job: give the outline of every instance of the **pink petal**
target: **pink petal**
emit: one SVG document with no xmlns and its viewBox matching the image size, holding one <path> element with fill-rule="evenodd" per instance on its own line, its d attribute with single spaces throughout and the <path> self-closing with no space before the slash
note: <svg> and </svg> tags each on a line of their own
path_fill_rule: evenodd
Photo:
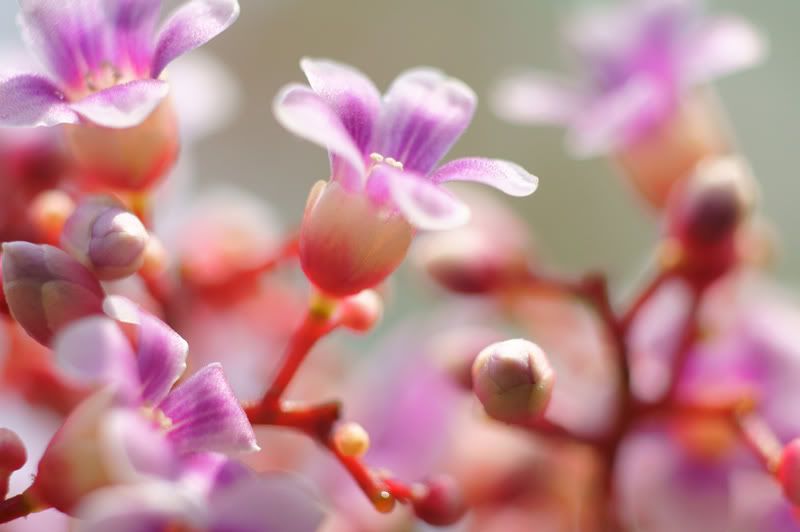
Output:
<svg viewBox="0 0 800 532">
<path fill-rule="evenodd" d="M 293 84 L 283 88 L 274 101 L 273 110 L 278 121 L 291 132 L 300 137 L 315 143 L 328 149 L 332 156 L 332 167 L 333 177 L 342 182 L 345 187 L 352 190 L 360 187 L 365 171 L 363 157 L 355 141 L 335 111 L 323 98 L 307 87 Z"/>
<path fill-rule="evenodd" d="M 384 165 L 379 165 L 372 172 L 370 180 L 376 190 L 386 188 L 394 205 L 403 215 L 409 223 L 422 230 L 443 230 L 455 228 L 467 222 L 470 215 L 469 208 L 463 203 L 442 187 L 425 178 Z"/>
<path fill-rule="evenodd" d="M 477 100 L 473 91 L 461 81 L 448 77 L 438 70 L 427 68 L 416 68 L 403 73 L 394 81 L 385 97 L 385 103 L 377 145 L 379 153 L 403 163 L 405 169 L 424 175 L 430 172 L 458 139 L 471 121 Z"/>
<path fill-rule="evenodd" d="M 525 169 L 514 163 L 496 159 L 474 158 L 465 158 L 449 162 L 440 168 L 431 176 L 431 180 L 436 183 L 441 183 L 451 181 L 468 181 L 482 183 L 493 187 L 509 195 L 522 197 L 532 194 L 538 188 L 538 178 L 528 173 Z"/>
<path fill-rule="evenodd" d="M 169 92 L 169 87 L 167 83 L 159 80 L 150 79 L 146 80 L 138 80 L 119 85 L 94 93 L 71 105 L 72 109 L 91 122 L 98 125 L 113 128 L 129 128 L 140 124 L 150 115 Z"/>
<path fill-rule="evenodd" d="M 169 394 L 159 407 L 173 424 L 167 435 L 180 452 L 212 451 L 225 453 L 254 451 L 259 449 L 250 423 L 224 377 L 221 364 L 215 363 L 202 368 Z"/>
<path fill-rule="evenodd" d="M 105 9 L 107 10 L 106 17 L 113 32 L 113 42 L 115 57 L 115 63 L 119 68 L 128 65 L 133 67 L 134 71 L 143 75 L 150 75 L 150 62 L 152 54 L 154 32 L 159 17 L 162 0 L 116 0 L 112 2 L 106 2 Z"/>
<path fill-rule="evenodd" d="M 64 123 L 78 123 L 78 116 L 68 105 L 62 92 L 50 81 L 44 77 L 32 74 L 14 75 L 0 82 L 0 125 L 7 127 L 22 127 L 51 126 Z"/>
<path fill-rule="evenodd" d="M 565 81 L 549 74 L 533 71 L 516 74 L 501 80 L 493 89 L 491 95 L 492 108 L 499 117 L 510 122 L 520 124 L 546 124 L 563 125 L 571 119 L 579 108 L 581 99 L 575 88 Z"/>
<path fill-rule="evenodd" d="M 235 22 L 239 15 L 240 8 L 237 0 L 192 0 L 176 10 L 163 25 L 159 33 L 152 66 L 152 77 L 159 77 L 166 66 L 176 58 L 206 43 L 224 31 Z"/>
<path fill-rule="evenodd" d="M 708 21 L 699 31 L 699 36 L 690 44 L 691 48 L 685 52 L 688 60 L 687 75 L 692 82 L 702 82 L 754 66 L 762 61 L 766 55 L 768 46 L 764 37 L 750 24 L 740 17 L 727 16 Z"/>
<path fill-rule="evenodd" d="M 300 64 L 313 90 L 334 110 L 362 153 L 369 149 L 380 111 L 381 103 L 380 94 L 372 82 L 361 72 L 349 66 L 323 59 L 304 58 Z"/>
</svg>

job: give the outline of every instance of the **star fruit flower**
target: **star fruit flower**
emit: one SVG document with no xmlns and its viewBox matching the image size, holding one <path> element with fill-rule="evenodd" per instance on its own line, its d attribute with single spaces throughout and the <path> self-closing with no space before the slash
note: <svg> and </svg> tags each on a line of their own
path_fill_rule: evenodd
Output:
<svg viewBox="0 0 800 532">
<path fill-rule="evenodd" d="M 321 291 L 334 296 L 346 296 L 374 286 L 390 274 L 403 259 L 416 229 L 445 230 L 462 225 L 469 218 L 469 209 L 441 185 L 451 181 L 472 181 L 486 184 L 514 196 L 527 196 L 535 191 L 539 180 L 517 165 L 508 161 L 480 158 L 457 159 L 437 168 L 439 162 L 461 135 L 471 121 L 476 105 L 476 95 L 464 83 L 432 68 L 415 68 L 401 74 L 382 98 L 372 82 L 357 69 L 331 61 L 305 58 L 300 63 L 310 85 L 290 84 L 279 93 L 274 103 L 274 112 L 279 122 L 291 132 L 328 149 L 331 165 L 330 181 L 318 183 L 311 191 L 302 223 L 300 239 L 300 260 L 306 275 Z"/>
<path fill-rule="evenodd" d="M 158 0 L 19 0 L 20 8 L 18 19 L 23 36 L 30 50 L 46 68 L 50 76 L 34 73 L 12 73 L 0 81 L 0 126 L 25 127 L 66 125 L 65 133 L 72 152 L 83 174 L 90 182 L 131 190 L 148 188 L 171 167 L 177 156 L 179 142 L 175 114 L 168 97 L 170 90 L 164 70 L 171 61 L 209 41 L 230 26 L 238 18 L 239 6 L 237 0 L 192 0 L 177 8 L 156 32 L 162 1 Z"/>
</svg>

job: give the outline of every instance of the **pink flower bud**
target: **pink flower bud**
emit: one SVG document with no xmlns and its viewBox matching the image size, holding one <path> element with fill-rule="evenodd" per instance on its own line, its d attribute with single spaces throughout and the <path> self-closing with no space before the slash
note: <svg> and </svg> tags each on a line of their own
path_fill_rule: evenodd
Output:
<svg viewBox="0 0 800 532">
<path fill-rule="evenodd" d="M 554 372 L 544 352 L 532 342 L 521 339 L 515 339 L 492 344 L 479 353 L 472 367 L 473 390 L 483 405 L 488 415 L 495 419 L 510 423 L 523 423 L 533 420 L 542 414 L 547 406 L 551 396 L 555 378 Z"/>
<path fill-rule="evenodd" d="M 47 245 L 37 245 L 26 242 L 3 243 L 2 265 L 3 290 L 11 314 L 30 336 L 45 345 L 49 344 L 54 334 L 64 326 L 77 319 L 94 314 L 102 314 L 102 303 L 105 296 L 102 288 L 96 278 L 83 266 L 60 249 Z"/>
<path fill-rule="evenodd" d="M 87 199 L 81 203 L 65 224 L 61 237 L 61 246 L 80 262 L 95 273 L 98 278 L 105 280 L 119 279 L 133 274 L 142 266 L 149 235 L 141 221 L 133 214 L 127 211 L 122 204 L 113 198 L 100 196 Z"/>
<path fill-rule="evenodd" d="M 0 499 L 4 499 L 7 494 L 10 474 L 22 468 L 27 460 L 27 455 L 25 447 L 23 443 L 14 431 L 4 428 L 0 428 Z"/>
<path fill-rule="evenodd" d="M 796 438 L 787 444 L 783 450 L 778 464 L 777 475 L 779 481 L 783 488 L 786 497 L 793 505 L 800 506 L 800 438 Z"/>
<path fill-rule="evenodd" d="M 429 524 L 436 526 L 448 526 L 456 523 L 465 515 L 467 508 L 460 488 L 452 478 L 447 476 L 438 476 L 428 480 L 423 484 L 415 488 L 415 496 L 413 502 L 414 512 L 419 518 Z"/>
<path fill-rule="evenodd" d="M 657 209 L 664 208 L 674 185 L 689 176 L 699 161 L 711 156 L 721 155 L 728 152 L 730 143 L 726 129 L 718 113 L 716 97 L 709 91 L 695 93 L 684 99 L 675 113 L 652 131 L 619 150 L 614 157 L 628 179 L 647 202 Z"/>
<path fill-rule="evenodd" d="M 110 128 L 87 123 L 65 126 L 66 137 L 81 176 L 88 180 L 91 185 L 136 191 L 146 190 L 153 185 L 171 169 L 178 155 L 179 145 L 177 122 L 172 104 L 167 97 L 140 125 L 127 128 Z"/>
<path fill-rule="evenodd" d="M 344 299 L 339 306 L 338 310 L 339 314 L 338 318 L 342 326 L 357 332 L 366 332 L 372 329 L 380 320 L 383 314 L 383 303 L 380 296 L 374 290 L 365 290 L 357 294 Z"/>
<path fill-rule="evenodd" d="M 348 296 L 376 286 L 395 270 L 405 257 L 415 231 L 401 216 L 374 205 L 366 195 L 347 192 L 336 181 L 328 183 L 320 182 L 312 189 L 307 203 L 300 234 L 299 254 L 302 267 L 309 280 L 326 294 L 338 297 Z"/>
</svg>

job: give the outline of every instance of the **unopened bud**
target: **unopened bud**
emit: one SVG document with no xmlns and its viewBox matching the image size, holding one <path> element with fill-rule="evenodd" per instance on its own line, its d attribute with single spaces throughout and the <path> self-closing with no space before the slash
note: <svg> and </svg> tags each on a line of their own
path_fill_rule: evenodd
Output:
<svg viewBox="0 0 800 532">
<path fill-rule="evenodd" d="M 365 290 L 357 294 L 344 299 L 338 307 L 339 313 L 339 320 L 342 326 L 357 332 L 366 332 L 372 329 L 381 319 L 383 312 L 383 303 L 379 295 L 373 290 Z"/>
<path fill-rule="evenodd" d="M 11 473 L 18 470 L 23 467 L 27 459 L 27 453 L 24 445 L 16 433 L 6 428 L 0 428 L 0 500 L 5 498 L 8 492 L 9 480 Z"/>
<path fill-rule="evenodd" d="M 368 451 L 370 443 L 369 434 L 360 424 L 353 422 L 338 424 L 333 433 L 333 440 L 337 450 L 344 456 L 353 457 L 361 457 Z"/>
<path fill-rule="evenodd" d="M 467 508 L 460 488 L 451 477 L 442 475 L 430 479 L 419 485 L 414 487 L 414 498 L 412 502 L 415 514 L 426 523 L 436 526 L 448 526 L 456 523 L 465 515 Z"/>
<path fill-rule="evenodd" d="M 61 246 L 102 280 L 113 280 L 126 277 L 134 273 L 142 266 L 149 237 L 148 233 L 141 221 L 118 201 L 108 196 L 98 196 L 84 200 L 66 222 L 61 237 Z"/>
<path fill-rule="evenodd" d="M 65 126 L 65 133 L 72 153 L 79 171 L 79 175 L 88 180 L 90 184 L 124 190 L 138 191 L 147 189 L 153 185 L 171 169 L 178 155 L 179 143 L 176 117 L 170 100 L 166 98 L 141 124 L 126 128 L 103 127 L 88 122 Z"/>
<path fill-rule="evenodd" d="M 85 316 L 102 313 L 102 303 L 105 295 L 98 281 L 86 268 L 60 249 L 47 245 L 37 245 L 26 242 L 3 243 L 2 265 L 3 290 L 11 314 L 29 335 L 44 345 L 48 345 L 56 332 L 66 325 Z"/>
<path fill-rule="evenodd" d="M 548 405 L 551 396 L 555 378 L 554 372 L 544 352 L 532 342 L 521 339 L 514 339 L 493 344 L 485 348 L 477 357 L 472 368 L 473 389 L 489 416 L 500 421 L 523 424 L 540 416 Z"/>
<path fill-rule="evenodd" d="M 752 211 L 756 200 L 757 192 L 755 181 L 746 164 L 741 158 L 730 156 L 705 161 L 699 164 L 694 175 L 678 190 L 672 200 L 667 214 L 670 234 L 689 248 L 695 250 L 706 250 L 714 246 L 732 241 L 736 230 Z"/>
<path fill-rule="evenodd" d="M 778 463 L 777 474 L 778 479 L 788 500 L 795 506 L 800 506 L 800 438 L 796 438 L 787 444 L 784 448 L 782 452 Z"/>
<path fill-rule="evenodd" d="M 401 216 L 374 205 L 366 195 L 348 192 L 336 182 L 325 183 L 319 182 L 311 191 L 302 222 L 299 244 L 299 256 L 304 273 L 315 286 L 328 295 L 342 297 L 356 294 L 379 284 L 395 270 L 405 257 L 415 231 Z"/>
</svg>

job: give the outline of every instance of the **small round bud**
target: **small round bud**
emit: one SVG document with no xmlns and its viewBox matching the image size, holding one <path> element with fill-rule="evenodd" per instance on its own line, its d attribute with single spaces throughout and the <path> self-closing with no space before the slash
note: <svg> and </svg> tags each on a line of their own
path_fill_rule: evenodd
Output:
<svg viewBox="0 0 800 532">
<path fill-rule="evenodd" d="M 787 444 L 782 451 L 778 464 L 777 471 L 777 477 L 784 491 L 786 497 L 793 505 L 800 506 L 800 438 L 796 438 Z"/>
<path fill-rule="evenodd" d="M 73 321 L 92 314 L 102 314 L 102 305 L 105 294 L 97 279 L 82 265 L 62 250 L 48 245 L 38 245 L 26 242 L 3 243 L 2 264 L 3 291 L 11 314 L 29 335 L 44 345 L 48 345 L 56 332 Z"/>
<path fill-rule="evenodd" d="M 140 191 L 151 187 L 170 170 L 177 158 L 179 147 L 177 121 L 171 101 L 166 97 L 142 123 L 133 127 L 121 128 L 102 127 L 88 122 L 65 126 L 65 135 L 79 171 L 79 175 L 88 181 L 90 185 L 99 185 L 123 190 Z"/>
<path fill-rule="evenodd" d="M 368 451 L 370 443 L 369 433 L 359 424 L 354 422 L 346 422 L 336 426 L 333 435 L 333 440 L 337 450 L 344 456 L 353 457 L 361 457 Z"/>
<path fill-rule="evenodd" d="M 467 508 L 460 488 L 452 477 L 441 475 L 432 478 L 419 485 L 414 487 L 414 498 L 412 502 L 415 514 L 426 523 L 436 526 L 448 526 L 456 523 L 465 515 Z"/>
<path fill-rule="evenodd" d="M 324 293 L 337 297 L 349 296 L 378 285 L 396 269 L 405 257 L 415 230 L 399 214 L 390 212 L 373 204 L 366 195 L 348 192 L 334 181 L 329 183 L 320 182 L 313 188 L 309 196 L 301 226 L 299 245 L 299 258 L 304 272 L 310 281 Z"/>
<path fill-rule="evenodd" d="M 0 471 L 6 472 L 10 472 L 18 470 L 23 467 L 27 459 L 27 455 L 25 447 L 23 443 L 16 433 L 6 428 L 0 428 Z"/>
<path fill-rule="evenodd" d="M 95 273 L 98 278 L 105 280 L 113 280 L 126 277 L 134 273 L 142 266 L 149 237 L 148 233 L 141 221 L 133 214 L 127 211 L 122 204 L 115 199 L 107 196 L 98 196 L 83 200 L 66 222 L 61 237 L 61 246 L 75 258 Z"/>
<path fill-rule="evenodd" d="M 478 355 L 472 367 L 473 390 L 483 405 L 488 415 L 495 419 L 510 423 L 523 423 L 533 420 L 542 414 L 549 403 L 555 379 L 554 372 L 544 352 L 532 342 L 521 339 L 514 339 L 493 344 L 487 347 Z"/>
<path fill-rule="evenodd" d="M 370 330 L 379 322 L 382 317 L 383 311 L 383 302 L 375 290 L 365 290 L 357 294 L 344 299 L 339 306 L 339 320 L 342 326 L 357 332 L 366 332 Z"/>
<path fill-rule="evenodd" d="M 71 215 L 75 209 L 75 204 L 71 197 L 64 191 L 54 189 L 42 192 L 34 199 L 29 208 L 30 218 L 44 241 L 48 242 L 57 243 L 66 221 Z"/>
</svg>

